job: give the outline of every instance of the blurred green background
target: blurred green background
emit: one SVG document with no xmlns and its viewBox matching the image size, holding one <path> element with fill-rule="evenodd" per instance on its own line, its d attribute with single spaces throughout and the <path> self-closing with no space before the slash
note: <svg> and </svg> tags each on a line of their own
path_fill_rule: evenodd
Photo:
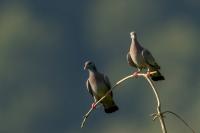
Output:
<svg viewBox="0 0 200 133">
<path fill-rule="evenodd" d="M 129 67 L 126 61 L 126 54 L 129 48 L 131 40 L 129 34 L 132 30 L 137 32 L 140 43 L 151 51 L 162 68 L 161 72 L 165 75 L 166 80 L 162 82 L 156 83 L 162 100 L 162 109 L 174 111 L 182 116 L 199 132 L 200 130 L 199 126 L 200 118 L 199 112 L 200 108 L 200 80 L 199 71 L 200 65 L 199 40 L 200 30 L 199 32 L 200 22 L 199 12 L 200 10 L 200 1 L 196 0 L 148 0 L 71 0 L 63 1 L 59 0 L 55 1 L 51 0 L 23 0 L 17 1 L 1 0 L 0 3 L 0 132 L 3 133 L 113 133 L 161 133 L 159 121 L 153 122 L 148 115 L 155 111 L 155 99 L 151 90 L 145 80 L 141 79 L 128 80 L 122 85 L 114 91 L 114 98 L 120 109 L 118 112 L 108 115 L 101 108 L 92 113 L 87 122 L 85 128 L 79 129 L 83 114 L 88 111 L 92 100 L 86 89 L 85 84 L 88 74 L 83 68 L 84 62 L 89 59 L 94 61 L 100 71 L 107 74 L 113 84 L 123 77 L 133 72 L 135 69 Z M 174 117 L 167 115 L 166 122 L 168 132 L 173 133 L 182 133 L 191 132 L 180 122 Z"/>
</svg>

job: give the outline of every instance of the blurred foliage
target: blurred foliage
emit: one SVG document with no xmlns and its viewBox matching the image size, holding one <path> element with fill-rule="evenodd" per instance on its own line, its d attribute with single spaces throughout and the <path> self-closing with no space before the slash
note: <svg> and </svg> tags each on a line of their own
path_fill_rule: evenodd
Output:
<svg viewBox="0 0 200 133">
<path fill-rule="evenodd" d="M 152 122 L 148 115 L 155 111 L 155 101 L 151 91 L 147 83 L 142 79 L 138 79 L 126 81 L 120 88 L 115 90 L 115 99 L 120 109 L 119 111 L 110 115 L 105 114 L 101 108 L 95 111 L 88 120 L 86 127 L 82 129 L 79 128 L 82 117 L 89 107 L 92 100 L 87 91 L 85 85 L 87 74 L 83 69 L 84 61 L 89 59 L 94 61 L 101 72 L 105 72 L 110 78 L 113 84 L 118 80 L 136 70 L 127 65 L 126 58 L 126 54 L 130 45 L 129 31 L 137 31 L 139 42 L 151 51 L 162 68 L 161 72 L 165 75 L 166 80 L 157 84 L 164 109 L 170 110 L 174 111 L 182 116 L 199 132 L 198 125 L 200 120 L 199 113 L 200 107 L 199 90 L 200 86 L 199 82 L 200 78 L 198 74 L 200 65 L 199 61 L 200 55 L 198 49 L 199 32 L 200 20 L 199 16 L 200 2 L 195 0 L 172 1 L 172 0 L 165 1 L 153 0 L 148 1 L 142 0 L 119 0 L 83 1 L 77 0 L 73 1 L 69 1 L 25 0 L 27 1 L 0 1 L 0 84 L 0 132 L 5 133 L 41 133 L 45 132 L 52 133 L 58 132 L 63 133 L 79 132 L 94 133 L 148 132 L 159 133 L 160 129 L 158 122 Z M 166 116 L 168 132 L 189 132 L 187 128 L 174 117 Z"/>
</svg>

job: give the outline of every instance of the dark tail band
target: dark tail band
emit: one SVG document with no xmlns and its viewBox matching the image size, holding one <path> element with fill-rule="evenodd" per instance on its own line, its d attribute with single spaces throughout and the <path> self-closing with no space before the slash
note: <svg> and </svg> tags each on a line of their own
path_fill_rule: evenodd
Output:
<svg viewBox="0 0 200 133">
<path fill-rule="evenodd" d="M 119 108 L 115 105 L 116 106 L 111 106 L 110 108 L 106 108 L 103 110 L 107 113 L 112 113 L 118 110 Z"/>
<path fill-rule="evenodd" d="M 162 75 L 158 70 L 157 73 L 153 74 L 151 77 L 152 80 L 154 81 L 165 80 L 164 76 L 162 76 Z"/>
</svg>

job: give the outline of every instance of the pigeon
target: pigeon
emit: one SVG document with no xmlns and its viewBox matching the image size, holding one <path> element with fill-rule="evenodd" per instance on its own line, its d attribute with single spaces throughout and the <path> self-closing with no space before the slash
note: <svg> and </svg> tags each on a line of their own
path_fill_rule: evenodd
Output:
<svg viewBox="0 0 200 133">
<path fill-rule="evenodd" d="M 92 108 L 95 108 L 95 103 L 102 97 L 111 89 L 111 85 L 108 77 L 105 75 L 97 71 L 97 69 L 95 65 L 92 61 L 86 61 L 85 64 L 84 69 L 89 71 L 89 77 L 86 82 L 86 86 L 89 92 L 92 96 L 94 99 L 94 103 L 92 104 Z M 104 98 L 101 102 L 104 108 L 104 110 L 106 113 L 110 113 L 114 112 L 118 110 L 118 106 L 115 103 L 113 99 L 113 94 L 112 92 Z"/>
<path fill-rule="evenodd" d="M 138 69 L 138 71 L 133 74 L 136 76 L 137 76 L 137 72 L 138 73 L 143 69 L 147 69 L 147 73 L 149 77 L 150 76 L 153 81 L 165 80 L 164 75 L 163 77 L 159 70 L 160 68 L 160 67 L 156 62 L 154 58 L 150 52 L 151 51 L 149 51 L 141 46 L 137 39 L 136 33 L 135 32 L 131 32 L 130 34 L 132 41 L 129 52 L 127 54 L 127 61 L 129 65 Z M 156 71 L 156 73 L 150 75 L 150 72 L 154 72 L 152 71 Z"/>
</svg>

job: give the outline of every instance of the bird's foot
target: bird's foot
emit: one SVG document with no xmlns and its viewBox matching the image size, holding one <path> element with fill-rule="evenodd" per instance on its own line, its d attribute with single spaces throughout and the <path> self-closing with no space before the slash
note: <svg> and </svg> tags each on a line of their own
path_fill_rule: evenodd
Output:
<svg viewBox="0 0 200 133">
<path fill-rule="evenodd" d="M 92 103 L 91 107 L 92 109 L 96 109 L 96 103 Z"/>
<path fill-rule="evenodd" d="M 136 71 L 135 73 L 134 71 L 132 75 L 137 78 L 138 76 L 139 71 Z"/>
<path fill-rule="evenodd" d="M 148 76 L 146 77 L 150 77 L 151 75 L 150 71 L 147 71 L 146 75 Z"/>
</svg>

